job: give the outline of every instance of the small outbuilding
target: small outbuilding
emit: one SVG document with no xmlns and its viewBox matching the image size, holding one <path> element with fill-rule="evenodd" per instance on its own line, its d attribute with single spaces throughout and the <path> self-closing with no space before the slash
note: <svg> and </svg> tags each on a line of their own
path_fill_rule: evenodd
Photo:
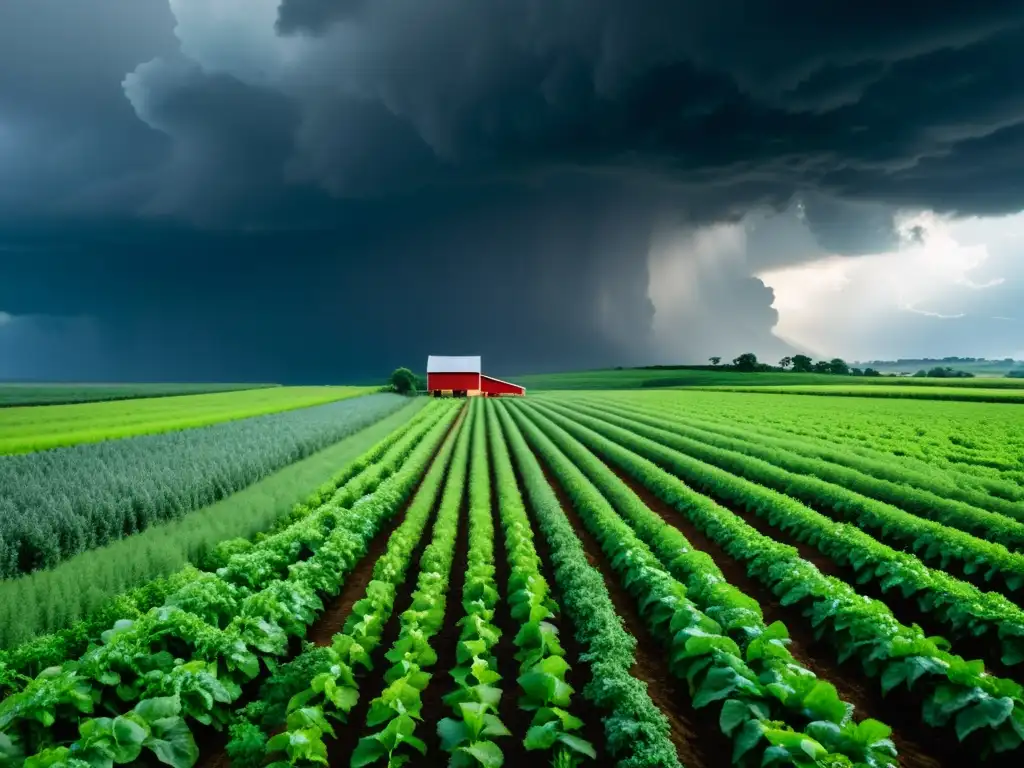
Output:
<svg viewBox="0 0 1024 768">
<path fill-rule="evenodd" d="M 441 356 L 429 355 L 427 366 L 427 389 L 433 396 L 439 396 L 443 393 L 448 392 L 457 397 L 477 396 L 525 395 L 525 387 L 482 374 L 481 356 Z"/>
</svg>

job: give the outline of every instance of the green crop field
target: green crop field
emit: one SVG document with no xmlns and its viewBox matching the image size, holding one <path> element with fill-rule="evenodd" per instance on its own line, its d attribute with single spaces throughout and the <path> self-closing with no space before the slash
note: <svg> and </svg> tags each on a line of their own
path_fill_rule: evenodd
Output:
<svg viewBox="0 0 1024 768">
<path fill-rule="evenodd" d="M 272 387 L 249 390 L 164 397 L 148 399 L 45 406 L 0 408 L 0 454 L 36 451 L 55 447 L 178 430 L 323 404 L 364 394 L 375 389 L 368 387 Z"/>
<path fill-rule="evenodd" d="M 773 372 L 741 372 L 730 370 L 668 369 L 650 369 L 634 368 L 531 375 L 516 377 L 516 381 L 531 390 L 573 390 L 732 386 L 736 387 L 799 386 L 818 385 L 857 389 L 865 387 L 937 387 L 945 389 L 955 388 L 1014 389 L 1024 391 L 1024 379 L 975 378 L 953 379 L 944 378 L 854 377 L 815 373 Z"/>
<path fill-rule="evenodd" d="M 847 380 L 842 383 L 801 385 L 769 386 L 716 386 L 709 389 L 738 392 L 753 392 L 765 394 L 810 395 L 860 397 L 893 398 L 967 401 L 999 403 L 1024 403 L 1024 389 L 1020 385 L 1021 379 L 963 379 L 964 384 L 949 385 L 950 380 L 911 379 L 897 384 L 850 384 Z M 991 386 L 1001 382 L 1013 382 L 1000 386 Z"/>
<path fill-rule="evenodd" d="M 884 768 L 1020 765 L 1024 750 L 1024 410 L 1001 403 L 883 397 L 816 397 L 694 389 L 534 391 L 527 398 L 412 401 L 381 395 L 181 432 L 1 458 L 2 462 L 150 440 L 208 442 L 192 459 L 197 468 L 245 450 L 262 456 L 258 433 L 208 433 L 266 419 L 289 419 L 295 438 L 310 439 L 317 409 L 336 409 L 337 426 L 286 495 L 306 487 L 301 505 L 260 504 L 237 493 L 212 506 L 165 514 L 171 522 L 109 538 L 110 558 L 88 538 L 104 525 L 121 531 L 160 489 L 191 489 L 191 480 L 170 474 L 123 506 L 109 501 L 103 482 L 48 519 L 48 533 L 23 525 L 21 537 L 36 552 L 51 538 L 81 546 L 69 562 L 0 584 L 5 649 L 0 656 L 0 763 L 23 768 L 132 765 L 343 766 L 550 766 Z M 153 475 L 162 443 L 145 463 L 120 465 L 119 476 Z M 73 493 L 74 484 L 48 489 L 53 500 Z M 89 572 L 96 573 L 97 595 L 85 598 Z M 17 590 L 31 578 L 49 587 Z M 77 567 L 78 580 L 55 575 Z"/>
<path fill-rule="evenodd" d="M 35 405 L 46 405 L 160 397 L 268 388 L 278 386 L 274 384 L 244 384 L 216 383 L 202 384 L 180 383 L 103 384 L 83 383 L 55 384 L 17 383 L 0 383 L 0 407 Z"/>
</svg>

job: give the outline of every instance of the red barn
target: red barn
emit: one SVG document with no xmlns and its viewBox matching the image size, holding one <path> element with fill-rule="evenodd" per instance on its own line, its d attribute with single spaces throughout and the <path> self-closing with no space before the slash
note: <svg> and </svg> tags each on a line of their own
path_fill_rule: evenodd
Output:
<svg viewBox="0 0 1024 768">
<path fill-rule="evenodd" d="M 428 357 L 427 372 L 427 390 L 437 397 L 443 392 L 451 392 L 456 396 L 470 396 L 525 395 L 525 388 L 515 384 L 482 374 L 481 356 L 467 356 L 453 357 L 432 355 Z"/>
</svg>

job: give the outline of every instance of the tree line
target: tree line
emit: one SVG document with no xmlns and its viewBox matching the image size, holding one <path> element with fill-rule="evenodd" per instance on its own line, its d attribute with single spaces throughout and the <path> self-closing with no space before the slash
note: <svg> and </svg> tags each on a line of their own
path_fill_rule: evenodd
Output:
<svg viewBox="0 0 1024 768">
<path fill-rule="evenodd" d="M 871 367 L 863 369 L 851 366 L 841 358 L 814 361 L 810 356 L 800 354 L 782 357 L 776 365 L 760 362 L 754 353 L 743 353 L 732 360 L 731 364 L 721 364 L 722 358 L 714 355 L 708 359 L 712 367 L 744 372 L 769 371 L 790 371 L 800 373 L 818 373 L 840 375 L 865 376 L 877 377 L 883 374 Z"/>
</svg>

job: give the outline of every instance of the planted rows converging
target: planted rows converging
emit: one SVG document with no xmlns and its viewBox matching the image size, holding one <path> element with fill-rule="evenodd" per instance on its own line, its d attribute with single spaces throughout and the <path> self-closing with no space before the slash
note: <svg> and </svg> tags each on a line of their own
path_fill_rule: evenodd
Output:
<svg viewBox="0 0 1024 768">
<path fill-rule="evenodd" d="M 681 392 L 622 392 L 547 393 L 527 399 L 436 400 L 416 407 L 338 464 L 307 499 L 257 530 L 211 543 L 186 566 L 108 599 L 83 619 L 0 651 L 0 765 L 4 768 L 104 768 L 130 764 L 264 768 L 523 765 L 535 761 L 558 768 L 611 765 L 627 768 L 841 768 L 1010 766 L 1024 758 L 1024 560 L 1013 470 L 973 469 L 923 454 L 898 460 L 868 440 L 814 438 L 798 425 L 809 403 L 758 421 L 746 395 Z M 979 439 L 973 457 L 1009 460 L 1008 452 Z M 1001 425 L 1014 446 L 1017 426 Z"/>
</svg>

